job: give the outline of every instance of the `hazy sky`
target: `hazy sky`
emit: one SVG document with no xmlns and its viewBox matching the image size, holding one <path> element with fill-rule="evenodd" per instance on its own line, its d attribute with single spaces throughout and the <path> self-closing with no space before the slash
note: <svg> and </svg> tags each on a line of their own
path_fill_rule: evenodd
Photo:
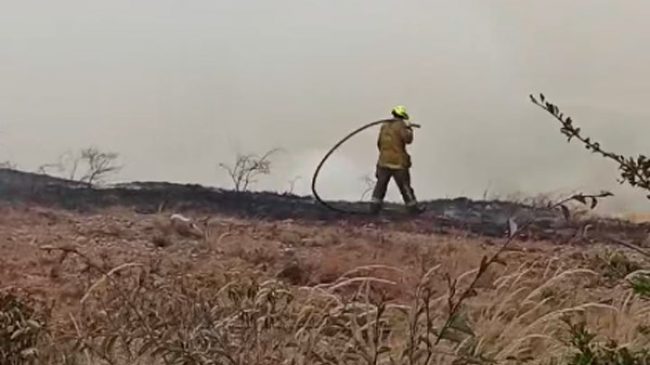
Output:
<svg viewBox="0 0 650 365">
<path fill-rule="evenodd" d="M 582 129 L 612 149 L 629 154 L 650 153 L 650 122 L 645 109 L 650 98 L 649 1 L 611 1 L 505 1 L 271 0 L 152 0 L 56 1 L 0 0 L 0 160 L 10 160 L 29 171 L 67 151 L 91 145 L 120 153 L 125 166 L 117 180 L 165 180 L 227 186 L 228 179 L 216 164 L 231 161 L 237 152 L 260 152 L 279 146 L 287 151 L 276 156 L 274 175 L 262 178 L 256 188 L 286 190 L 292 177 L 300 176 L 294 192 L 308 195 L 310 179 L 318 160 L 338 139 L 361 124 L 386 117 L 394 104 L 405 104 L 416 122 L 423 123 L 410 150 L 414 160 L 413 183 L 419 199 L 490 194 L 565 192 L 577 189 L 611 189 L 621 196 L 604 207 L 613 210 L 648 210 L 643 195 L 616 184 L 617 166 L 590 154 L 578 145 L 567 144 L 556 123 L 528 101 L 528 93 L 541 91 L 571 114 Z M 351 140 L 325 167 L 320 185 L 324 197 L 358 199 L 365 187 L 361 176 L 374 172 L 376 129 Z M 391 185 L 391 199 L 399 198 Z"/>
</svg>

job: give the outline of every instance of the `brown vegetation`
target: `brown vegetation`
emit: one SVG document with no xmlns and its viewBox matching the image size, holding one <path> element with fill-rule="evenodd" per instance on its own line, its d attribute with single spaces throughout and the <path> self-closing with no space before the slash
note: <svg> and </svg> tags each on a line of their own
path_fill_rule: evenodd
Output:
<svg viewBox="0 0 650 365">
<path fill-rule="evenodd" d="M 560 247 L 550 242 L 511 243 L 467 292 L 483 257 L 499 251 L 495 242 L 453 231 L 442 235 L 389 230 L 370 225 L 321 225 L 290 220 L 265 222 L 186 213 L 202 236 L 164 215 L 141 215 L 125 209 L 105 210 L 92 215 L 40 208 L 3 207 L 0 221 L 1 283 L 0 320 L 5 321 L 4 363 L 92 364 L 330 364 L 547 363 L 551 360 L 569 362 L 580 350 L 571 341 L 595 331 L 594 344 L 614 340 L 636 355 L 649 344 L 650 307 L 641 294 L 635 293 L 630 279 L 643 273 L 639 268 L 643 259 L 627 251 L 597 246 Z M 467 297 L 450 318 L 450 310 L 466 290 Z M 167 243 L 163 249 L 153 241 L 163 236 Z M 439 337 L 441 328 L 448 322 L 448 329 Z M 588 343 L 596 352 L 604 349 Z"/>
</svg>

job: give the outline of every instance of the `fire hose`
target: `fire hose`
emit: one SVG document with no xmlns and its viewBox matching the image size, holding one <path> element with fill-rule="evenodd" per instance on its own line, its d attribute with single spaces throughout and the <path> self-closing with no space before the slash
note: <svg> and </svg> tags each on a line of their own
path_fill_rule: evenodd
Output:
<svg viewBox="0 0 650 365">
<path fill-rule="evenodd" d="M 380 120 L 378 121 L 372 122 L 362 126 L 351 132 L 335 144 L 326 154 L 320 162 L 317 167 L 312 178 L 311 188 L 314 196 L 317 201 L 324 206 L 333 211 L 346 214 L 359 214 L 357 215 L 369 214 L 369 212 L 361 211 L 355 211 L 338 208 L 323 200 L 318 194 L 315 187 L 318 175 L 322 167 L 331 154 L 335 151 L 344 143 L 352 137 L 364 130 L 379 124 L 386 122 L 386 120 Z M 420 128 L 419 124 L 410 123 L 410 126 L 416 128 Z"/>
</svg>

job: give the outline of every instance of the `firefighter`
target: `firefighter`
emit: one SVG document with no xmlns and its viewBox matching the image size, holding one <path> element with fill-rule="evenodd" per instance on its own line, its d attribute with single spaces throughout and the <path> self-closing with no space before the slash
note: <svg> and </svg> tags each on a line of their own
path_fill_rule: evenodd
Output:
<svg viewBox="0 0 650 365">
<path fill-rule="evenodd" d="M 392 109 L 392 118 L 386 120 L 382 123 L 377 142 L 379 153 L 375 175 L 377 180 L 373 191 L 371 203 L 371 213 L 376 214 L 381 210 L 388 185 L 391 179 L 395 180 L 408 211 L 414 213 L 420 213 L 425 209 L 417 204 L 410 178 L 411 158 L 406 149 L 406 145 L 411 144 L 413 140 L 413 131 L 408 114 L 404 106 L 397 106 Z"/>
</svg>

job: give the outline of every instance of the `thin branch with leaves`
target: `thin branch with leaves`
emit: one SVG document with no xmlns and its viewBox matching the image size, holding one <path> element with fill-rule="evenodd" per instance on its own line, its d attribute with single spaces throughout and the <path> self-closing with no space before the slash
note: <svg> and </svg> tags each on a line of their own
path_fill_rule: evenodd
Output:
<svg viewBox="0 0 650 365">
<path fill-rule="evenodd" d="M 608 151 L 602 148 L 600 143 L 582 134 L 581 128 L 575 126 L 571 117 L 567 116 L 560 110 L 558 106 L 548 101 L 544 95 L 540 93 L 539 99 L 531 94 L 530 98 L 533 103 L 549 113 L 562 124 L 560 132 L 566 136 L 568 142 L 575 139 L 583 144 L 585 148 L 606 158 L 614 161 L 619 165 L 620 175 L 618 182 L 622 184 L 626 182 L 633 187 L 637 187 L 650 192 L 650 159 L 646 155 L 640 154 L 636 157 L 629 157 Z M 650 199 L 650 193 L 646 196 Z"/>
</svg>

